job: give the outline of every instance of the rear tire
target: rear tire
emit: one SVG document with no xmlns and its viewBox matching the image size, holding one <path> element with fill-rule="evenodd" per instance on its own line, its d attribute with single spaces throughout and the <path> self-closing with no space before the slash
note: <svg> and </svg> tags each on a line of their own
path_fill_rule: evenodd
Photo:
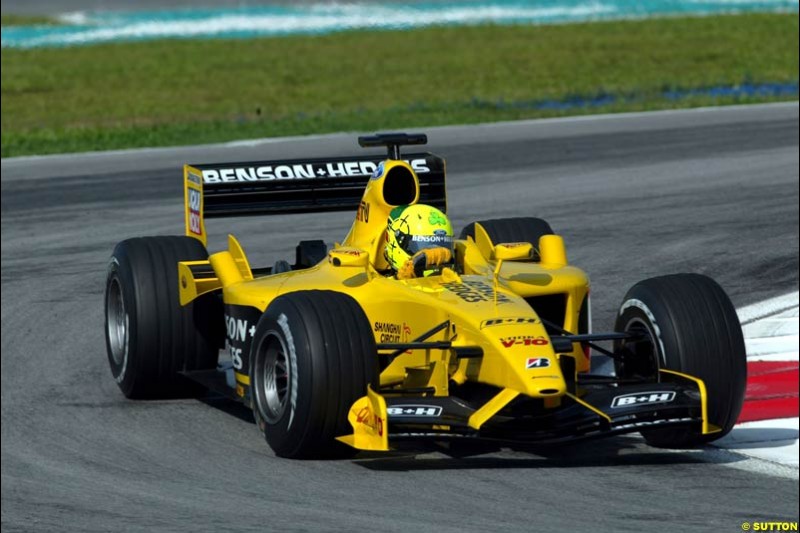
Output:
<svg viewBox="0 0 800 533">
<path fill-rule="evenodd" d="M 728 433 L 736 422 L 742 408 L 747 376 L 745 348 L 742 331 L 734 306 L 721 287 L 713 279 L 697 274 L 678 274 L 649 279 L 636 284 L 627 293 L 616 320 L 615 331 L 642 331 L 648 335 L 644 342 L 626 344 L 617 342 L 614 350 L 618 352 L 628 348 L 633 355 L 629 360 L 615 363 L 618 377 L 651 377 L 654 381 L 658 379 L 658 369 L 663 368 L 685 373 L 704 380 L 707 389 L 709 422 L 722 428 L 721 432 L 706 435 L 687 429 L 654 429 L 641 432 L 648 443 L 660 447 L 678 448 L 698 446 L 717 439 Z"/>
<path fill-rule="evenodd" d="M 543 235 L 551 235 L 555 233 L 548 223 L 543 219 L 532 217 L 517 217 L 479 221 L 477 222 L 485 229 L 493 244 L 516 242 L 530 242 L 534 248 L 533 262 L 539 260 L 538 248 L 539 244 L 539 238 Z M 460 239 L 475 238 L 475 221 L 464 227 L 460 235 Z"/>
<path fill-rule="evenodd" d="M 180 397 L 195 394 L 201 390 L 178 372 L 215 368 L 224 325 L 222 304 L 215 294 L 204 295 L 185 307 L 180 305 L 177 269 L 178 261 L 206 260 L 208 255 L 202 243 L 190 237 L 145 237 L 126 240 L 115 246 L 108 268 L 105 302 L 105 326 L 107 354 L 112 374 L 126 397 L 144 399 Z"/>
<path fill-rule="evenodd" d="M 280 296 L 270 303 L 258 323 L 251 348 L 251 379 L 254 416 L 268 443 L 278 456 L 289 458 L 313 458 L 343 456 L 355 453 L 354 449 L 339 442 L 334 438 L 353 432 L 347 417 L 353 403 L 367 393 L 367 385 L 378 385 L 378 362 L 376 345 L 369 321 L 357 302 L 348 295 L 332 291 L 311 290 L 293 292 Z"/>
</svg>

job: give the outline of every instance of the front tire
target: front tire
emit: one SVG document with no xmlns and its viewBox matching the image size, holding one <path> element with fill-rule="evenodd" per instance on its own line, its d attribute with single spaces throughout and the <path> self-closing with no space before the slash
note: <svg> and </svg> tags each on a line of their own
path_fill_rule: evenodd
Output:
<svg viewBox="0 0 800 533">
<path fill-rule="evenodd" d="M 627 353 L 627 358 L 616 362 L 617 376 L 624 378 L 651 378 L 657 381 L 659 368 L 681 372 L 703 379 L 707 389 L 709 422 L 721 428 L 721 432 L 705 435 L 693 430 L 654 429 L 641 432 L 648 443 L 657 447 L 680 448 L 697 446 L 717 439 L 728 433 L 736 422 L 742 407 L 746 383 L 746 356 L 742 330 L 733 304 L 720 286 L 713 279 L 697 274 L 678 274 L 649 279 L 636 284 L 627 292 L 615 323 L 615 331 L 645 333 L 644 340 L 631 343 L 617 342 L 615 348 L 616 353 Z"/>
<path fill-rule="evenodd" d="M 377 351 L 372 330 L 365 314 L 356 301 L 348 295 L 332 291 L 313 290 L 292 292 L 278 297 L 267 308 L 258 323 L 251 348 L 251 379 L 254 416 L 269 445 L 278 456 L 289 458 L 309 458 L 341 456 L 355 451 L 334 439 L 352 431 L 347 420 L 349 409 L 356 400 L 366 394 L 368 385 L 376 386 L 378 382 L 378 368 Z"/>
<path fill-rule="evenodd" d="M 147 399 L 180 397 L 197 393 L 199 388 L 179 374 L 183 371 L 210 369 L 216 366 L 223 325 L 223 312 L 221 303 L 214 293 L 205 295 L 186 306 L 180 306 L 177 270 L 179 261 L 206 260 L 208 255 L 202 243 L 190 237 L 145 237 L 126 240 L 115 246 L 108 268 L 105 298 L 105 328 L 107 353 L 112 375 L 127 398 Z"/>
</svg>

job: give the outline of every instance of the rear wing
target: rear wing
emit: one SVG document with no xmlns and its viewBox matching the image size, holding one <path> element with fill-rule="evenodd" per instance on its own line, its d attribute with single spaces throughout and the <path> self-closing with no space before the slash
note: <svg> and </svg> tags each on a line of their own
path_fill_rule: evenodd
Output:
<svg viewBox="0 0 800 533">
<path fill-rule="evenodd" d="M 204 220 L 208 218 L 351 210 L 355 213 L 371 175 L 383 158 L 372 156 L 358 156 L 345 158 L 290 160 L 190 165 L 184 165 L 185 213 L 186 235 L 197 238 L 206 245 L 207 237 Z M 419 179 L 420 191 L 419 202 L 434 206 L 446 212 L 445 160 L 431 153 L 412 153 L 402 157 L 415 171 Z"/>
</svg>

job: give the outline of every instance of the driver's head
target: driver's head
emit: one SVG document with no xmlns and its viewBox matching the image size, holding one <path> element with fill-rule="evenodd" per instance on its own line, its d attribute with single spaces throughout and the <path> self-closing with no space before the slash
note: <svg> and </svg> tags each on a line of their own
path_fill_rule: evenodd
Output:
<svg viewBox="0 0 800 533">
<path fill-rule="evenodd" d="M 422 204 L 415 205 L 401 206 L 394 208 L 389 215 L 387 229 L 387 244 L 385 248 L 385 257 L 389 264 L 396 272 L 417 253 L 424 249 L 441 247 L 450 250 L 450 257 L 454 256 L 453 251 L 454 243 L 452 226 L 446 215 L 437 208 Z M 423 275 L 430 275 L 435 270 L 428 270 Z"/>
</svg>

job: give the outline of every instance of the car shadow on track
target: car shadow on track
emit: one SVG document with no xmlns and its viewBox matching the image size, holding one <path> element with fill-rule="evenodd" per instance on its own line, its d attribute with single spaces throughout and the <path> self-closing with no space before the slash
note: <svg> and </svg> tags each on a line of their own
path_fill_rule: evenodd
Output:
<svg viewBox="0 0 800 533">
<path fill-rule="evenodd" d="M 649 447 L 640 440 L 628 438 L 616 438 L 608 440 L 574 444 L 552 448 L 517 446 L 511 448 L 479 443 L 460 443 L 455 446 L 446 444 L 430 445 L 423 451 L 419 449 L 393 452 L 390 456 L 373 453 L 359 454 L 353 463 L 370 470 L 385 471 L 463 470 L 478 469 L 524 469 L 579 468 L 671 465 L 682 465 L 708 463 L 734 463 L 744 460 L 743 456 L 710 448 L 684 451 L 662 450 Z"/>
<path fill-rule="evenodd" d="M 797 441 L 800 434 L 797 429 L 778 427 L 767 427 L 750 428 L 740 427 L 735 427 L 731 433 L 719 441 L 719 444 L 728 449 L 734 450 L 741 449 L 751 449 L 778 448 L 790 446 Z"/>
<path fill-rule="evenodd" d="M 255 424 L 255 421 L 252 410 L 241 403 L 230 399 L 220 395 L 209 393 L 210 395 L 198 398 L 199 401 L 213 408 L 235 417 L 240 420 L 248 423 Z"/>
</svg>

